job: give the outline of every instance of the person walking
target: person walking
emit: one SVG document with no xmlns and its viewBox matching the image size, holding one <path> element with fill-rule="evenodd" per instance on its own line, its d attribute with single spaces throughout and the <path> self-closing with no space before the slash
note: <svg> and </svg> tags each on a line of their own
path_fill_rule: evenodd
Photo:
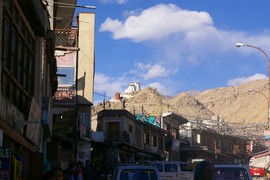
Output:
<svg viewBox="0 0 270 180">
<path fill-rule="evenodd" d="M 199 162 L 195 167 L 194 172 L 194 176 L 193 180 L 214 180 L 215 173 L 215 169 L 213 164 L 210 162 L 206 160 Z"/>
<path fill-rule="evenodd" d="M 52 169 L 51 172 L 51 176 L 50 180 L 64 180 L 64 173 L 62 169 L 58 167 L 56 167 Z"/>
</svg>

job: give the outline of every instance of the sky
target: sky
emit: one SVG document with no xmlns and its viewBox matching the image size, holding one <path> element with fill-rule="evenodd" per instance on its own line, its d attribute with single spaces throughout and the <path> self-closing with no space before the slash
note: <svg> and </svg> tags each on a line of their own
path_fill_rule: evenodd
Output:
<svg viewBox="0 0 270 180">
<path fill-rule="evenodd" d="M 96 16 L 95 23 L 95 70 L 94 93 L 94 104 L 104 99 L 109 100 L 118 92 L 123 92 L 130 83 L 140 82 L 141 88 L 150 87 L 156 88 L 162 95 L 174 96 L 180 93 L 193 90 L 201 92 L 214 88 L 234 86 L 256 79 L 267 79 L 269 62 L 262 52 L 257 49 L 245 46 L 237 49 L 236 44 L 238 42 L 258 47 L 270 56 L 270 0 L 166 0 L 77 0 L 78 5 L 96 6 L 96 9 L 77 9 L 77 12 L 95 12 Z"/>
</svg>

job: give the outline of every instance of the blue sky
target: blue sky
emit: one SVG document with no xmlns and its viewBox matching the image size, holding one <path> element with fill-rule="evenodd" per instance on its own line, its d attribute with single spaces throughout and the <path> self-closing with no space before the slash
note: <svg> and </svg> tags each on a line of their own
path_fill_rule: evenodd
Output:
<svg viewBox="0 0 270 180">
<path fill-rule="evenodd" d="M 270 0 L 203 0 L 199 1 L 189 0 L 78 0 L 76 4 L 83 5 L 97 6 L 95 10 L 78 9 L 78 11 L 91 11 L 96 13 L 95 52 L 96 63 L 95 68 L 95 100 L 94 104 L 103 99 L 104 93 L 108 101 L 117 92 L 123 92 L 127 87 L 129 83 L 140 82 L 142 88 L 149 86 L 157 88 L 160 93 L 173 96 L 185 91 L 196 90 L 201 92 L 208 89 L 238 85 L 251 80 L 268 78 L 268 62 L 264 55 L 257 49 L 246 47 L 237 48 L 234 43 L 241 42 L 259 47 L 270 55 Z"/>
</svg>

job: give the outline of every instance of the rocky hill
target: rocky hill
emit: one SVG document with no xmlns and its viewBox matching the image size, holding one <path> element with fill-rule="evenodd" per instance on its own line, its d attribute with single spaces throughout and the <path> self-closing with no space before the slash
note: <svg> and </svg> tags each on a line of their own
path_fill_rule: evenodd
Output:
<svg viewBox="0 0 270 180">
<path fill-rule="evenodd" d="M 105 102 L 105 106 L 102 102 L 94 107 L 95 111 L 93 112 L 94 114 L 105 108 L 106 109 L 122 109 L 124 108 L 134 114 L 143 112 L 149 114 L 153 114 L 157 115 L 169 111 L 177 113 L 190 120 L 198 119 L 211 119 L 215 114 L 208 109 L 193 96 L 186 93 L 182 93 L 172 98 L 168 98 L 159 93 L 157 90 L 149 87 L 147 87 L 140 91 L 133 93 L 131 98 L 127 98 L 108 102 Z"/>
<path fill-rule="evenodd" d="M 211 89 L 203 92 L 196 96 L 195 98 L 199 100 L 203 104 L 210 110 L 216 114 L 222 119 L 227 122 L 246 123 L 266 123 L 268 114 L 268 80 L 257 80 L 253 81 L 238 86 L 222 88 Z"/>
<path fill-rule="evenodd" d="M 169 98 L 161 94 L 155 89 L 147 87 L 140 91 L 133 93 L 131 98 L 124 98 L 117 100 L 98 104 L 94 107 L 93 115 L 105 108 L 108 109 L 122 109 L 124 108 L 128 110 L 132 113 L 140 113 L 142 112 L 154 115 L 155 114 L 160 114 L 164 112 L 171 111 L 181 115 L 191 121 L 197 121 L 210 120 L 214 117 L 218 117 L 220 122 L 229 124 L 232 128 L 230 131 L 247 136 L 254 134 L 258 135 L 262 137 L 264 131 L 268 125 L 267 115 L 268 116 L 268 80 L 258 80 L 246 83 L 239 86 L 229 87 L 222 87 L 214 89 L 210 89 L 200 93 L 195 93 L 183 92 L 174 97 Z"/>
</svg>

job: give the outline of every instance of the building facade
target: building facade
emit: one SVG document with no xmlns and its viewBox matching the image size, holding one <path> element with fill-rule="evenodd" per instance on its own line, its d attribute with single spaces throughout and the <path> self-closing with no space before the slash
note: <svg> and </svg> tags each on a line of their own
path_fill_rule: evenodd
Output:
<svg viewBox="0 0 270 180">
<path fill-rule="evenodd" d="M 50 160 L 55 166 L 59 166 L 65 168 L 74 160 L 84 162 L 91 159 L 91 138 L 90 134 L 91 128 L 91 111 L 93 98 L 94 78 L 94 66 L 95 62 L 94 53 L 94 35 L 95 13 L 78 13 L 76 20 L 77 24 L 61 29 L 55 29 L 56 49 L 55 56 L 57 60 L 57 69 L 59 85 L 53 102 L 53 140 L 50 145 L 51 149 L 50 154 L 53 154 L 55 150 L 59 152 L 55 157 L 55 153 Z"/>
<path fill-rule="evenodd" d="M 195 162 L 199 160 L 206 159 L 215 162 L 233 163 L 237 163 L 248 164 L 249 160 L 251 156 L 250 149 L 250 140 L 246 138 L 242 138 L 234 136 L 221 134 L 219 132 L 209 129 L 204 129 L 188 127 L 187 129 L 182 129 L 180 132 L 180 136 L 188 141 L 188 145 L 180 147 L 180 152 L 181 160 L 191 162 Z"/>
<path fill-rule="evenodd" d="M 97 123 L 93 130 L 92 134 L 93 140 L 93 148 L 92 155 L 94 159 L 92 160 L 100 161 L 104 161 L 113 166 L 123 163 L 131 163 L 148 161 L 153 160 L 162 160 L 166 158 L 165 145 L 165 131 L 161 129 L 161 128 L 137 118 L 127 110 L 101 110 L 93 120 L 96 118 Z"/>
<path fill-rule="evenodd" d="M 163 113 L 162 115 L 152 115 L 141 113 L 137 114 L 133 114 L 124 109 L 120 110 L 108 110 L 104 109 L 92 118 L 92 136 L 94 142 L 92 156 L 98 159 L 102 159 L 110 164 L 115 165 L 119 163 L 141 163 L 149 161 L 166 160 L 180 160 L 180 146 L 188 143 L 179 138 L 179 129 L 180 125 L 187 123 L 188 120 L 177 114 L 170 112 Z"/>
<path fill-rule="evenodd" d="M 0 55 L 1 59 L 0 64 L 1 85 L 0 92 L 0 145 L 1 151 L 5 152 L 5 156 L 1 157 L 2 166 L 0 175 L 2 179 L 7 176 L 11 179 L 40 179 L 47 166 L 47 156 L 46 151 L 48 139 L 51 135 L 51 113 L 52 97 L 57 88 L 56 61 L 54 57 L 54 41 L 52 35 L 52 28 L 46 4 L 41 1 L 36 1 L 2 0 L 0 3 L 0 42 L 1 46 L 0 51 Z"/>
</svg>

